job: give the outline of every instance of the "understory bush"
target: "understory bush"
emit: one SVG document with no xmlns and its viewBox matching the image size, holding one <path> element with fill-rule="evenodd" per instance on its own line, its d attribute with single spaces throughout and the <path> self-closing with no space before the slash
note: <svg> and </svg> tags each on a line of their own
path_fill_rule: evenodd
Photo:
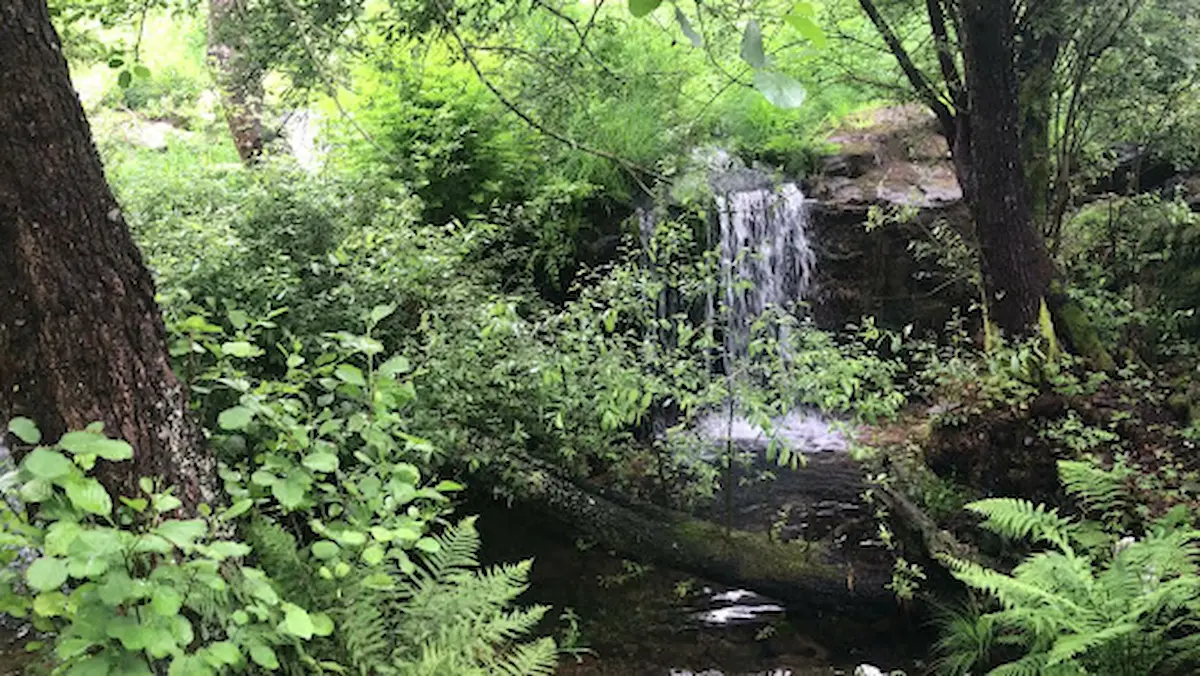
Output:
<svg viewBox="0 0 1200 676">
<path fill-rule="evenodd" d="M 229 506 L 201 506 L 197 518 L 182 520 L 170 516 L 182 505 L 170 490 L 143 479 L 144 497 L 112 496 L 86 473 L 99 458 L 116 462 L 133 456 L 128 444 L 103 438 L 98 428 L 70 433 L 53 446 L 37 446 L 40 435 L 25 418 L 9 423 L 26 452 L 17 474 L 6 479 L 21 501 L 0 506 L 5 564 L 23 551 L 39 554 L 24 572 L 7 566 L 0 575 L 5 613 L 34 617 L 38 628 L 49 633 L 49 660 L 71 673 L 220 673 L 257 668 L 302 673 L 330 671 L 369 674 L 550 674 L 557 652 L 552 640 L 522 641 L 546 613 L 546 607 L 513 608 L 510 603 L 526 589 L 530 561 L 480 570 L 476 556 L 480 542 L 471 519 L 452 521 L 451 497 L 462 485 L 430 476 L 436 449 L 409 429 L 415 395 L 410 364 L 402 354 L 383 359 L 383 344 L 370 335 L 396 308 L 380 306 L 368 314 L 366 334 L 331 333 L 319 354 L 307 354 L 301 341 L 271 347 L 284 371 L 268 377 L 273 366 L 252 373 L 246 366 L 269 355 L 252 340 L 272 322 L 231 312 L 227 320 L 241 332 L 229 336 L 197 314 L 174 326 L 176 357 L 191 365 L 184 371 L 218 459 Z"/>
</svg>

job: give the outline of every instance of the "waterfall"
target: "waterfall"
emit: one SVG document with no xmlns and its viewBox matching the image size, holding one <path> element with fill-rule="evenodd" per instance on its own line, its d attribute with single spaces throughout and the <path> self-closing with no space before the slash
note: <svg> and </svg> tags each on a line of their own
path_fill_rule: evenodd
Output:
<svg viewBox="0 0 1200 676">
<path fill-rule="evenodd" d="M 787 183 L 776 189 L 763 187 L 717 194 L 716 202 L 719 227 L 723 298 L 726 310 L 726 339 L 727 359 L 746 356 L 753 322 L 771 307 L 789 311 L 795 303 L 806 298 L 811 290 L 816 260 L 808 235 L 809 209 L 803 192 L 793 183 Z"/>
</svg>

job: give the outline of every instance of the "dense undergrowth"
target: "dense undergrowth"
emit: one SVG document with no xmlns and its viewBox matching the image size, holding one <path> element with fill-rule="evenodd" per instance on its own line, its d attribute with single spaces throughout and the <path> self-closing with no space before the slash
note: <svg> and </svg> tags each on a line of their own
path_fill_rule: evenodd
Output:
<svg viewBox="0 0 1200 676">
<path fill-rule="evenodd" d="M 845 114 L 879 100 L 880 88 L 828 83 L 835 68 L 804 35 L 777 58 L 809 87 L 809 104 L 796 112 L 773 107 L 757 92 L 714 75 L 708 56 L 654 25 L 626 23 L 623 15 L 598 28 L 588 67 L 557 61 L 577 44 L 560 23 L 542 16 L 519 25 L 507 47 L 524 55 L 508 60 L 481 49 L 479 65 L 564 143 L 514 116 L 448 42 L 396 39 L 384 30 L 366 35 L 366 56 L 341 63 L 352 86 L 329 86 L 311 102 L 292 99 L 300 76 L 267 84 L 275 111 L 306 105 L 321 113 L 322 166 L 301 168 L 277 138 L 258 166 L 242 167 L 214 110 L 196 22 L 153 18 L 164 34 L 178 30 L 187 49 L 163 51 L 124 85 L 87 38 L 71 44 L 112 184 L 157 282 L 176 366 L 217 457 L 229 503 L 181 520 L 170 487 L 146 483 L 143 497 L 114 500 L 87 474 L 98 459 L 121 462 L 132 450 L 95 429 L 45 441 L 23 418 L 9 426 L 28 454 L 8 485 L 37 510 L 3 509 L 5 564 L 23 547 L 42 552 L 24 574 L 4 568 L 2 610 L 32 618 L 50 640 L 43 654 L 64 673 L 219 673 L 226 669 L 415 674 L 550 674 L 556 654 L 541 607 L 519 608 L 530 562 L 481 568 L 473 519 L 456 515 L 454 497 L 480 468 L 502 477 L 514 460 L 535 460 L 581 482 L 601 481 L 629 496 L 683 509 L 702 504 L 718 490 L 728 457 L 711 453 L 688 430 L 735 398 L 747 418 L 766 429 L 792 411 L 814 408 L 855 425 L 908 427 L 897 450 L 859 449 L 959 535 L 974 530 L 962 507 L 987 517 L 986 526 L 1025 547 L 993 570 L 962 559 L 947 564 L 978 597 L 945 625 L 945 672 L 971 673 L 1009 663 L 994 673 L 1183 673 L 1196 663 L 1195 625 L 1200 608 L 1193 514 L 1200 503 L 1200 391 L 1195 383 L 1198 220 L 1181 196 L 1158 194 L 1094 199 L 1066 222 L 1060 252 L 1073 293 L 1107 344 L 1122 347 L 1113 371 L 1097 370 L 1044 336 L 1010 342 L 982 336 L 978 308 L 965 307 L 948 327 L 879 327 L 868 317 L 840 329 L 819 329 L 796 308 L 778 308 L 755 324 L 745 358 L 727 361 L 719 265 L 708 243 L 711 194 L 698 174 L 693 149 L 716 146 L 794 177 L 817 167 L 827 131 Z M 914 242 L 947 278 L 978 279 L 976 255 L 961 236 Z M 656 201 L 643 187 L 657 179 L 659 223 L 652 239 L 640 240 L 633 208 Z M 149 120 L 169 120 L 173 128 L 162 150 L 144 148 L 136 131 Z M 773 460 L 797 468 L 803 455 L 773 442 Z M 536 52 L 576 77 L 546 78 Z M 480 20 L 480 40 L 512 26 Z M 1060 512 L 1002 494 L 1055 503 Z"/>
</svg>

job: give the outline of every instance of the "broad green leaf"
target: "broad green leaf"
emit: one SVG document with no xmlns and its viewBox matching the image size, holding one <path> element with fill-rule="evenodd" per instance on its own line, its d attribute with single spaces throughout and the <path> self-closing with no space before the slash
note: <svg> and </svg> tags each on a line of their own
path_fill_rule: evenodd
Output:
<svg viewBox="0 0 1200 676">
<path fill-rule="evenodd" d="M 334 623 L 328 614 L 324 613 L 315 613 L 310 615 L 314 628 L 313 633 L 317 636 L 327 636 L 331 635 L 334 629 Z"/>
<path fill-rule="evenodd" d="M 385 552 L 384 548 L 379 545 L 371 545 L 364 550 L 361 556 L 362 560 L 369 566 L 375 566 L 382 562 L 384 558 Z"/>
<path fill-rule="evenodd" d="M 68 475 L 75 470 L 75 465 L 61 453 L 44 448 L 37 448 L 26 456 L 21 464 L 23 468 L 36 478 L 51 481 Z"/>
<path fill-rule="evenodd" d="M 395 312 L 398 306 L 394 304 L 378 305 L 372 309 L 369 316 L 369 320 L 371 324 L 376 324 L 389 316 Z"/>
<path fill-rule="evenodd" d="M 768 101 L 777 107 L 784 109 L 800 108 L 806 99 L 806 91 L 800 83 L 787 75 L 766 71 L 756 71 L 754 78 L 754 86 Z"/>
<path fill-rule="evenodd" d="M 434 488 L 434 490 L 443 493 L 463 491 L 465 487 L 461 484 L 450 480 L 441 480 Z"/>
<path fill-rule="evenodd" d="M 761 30 L 757 21 L 751 19 L 747 24 L 743 35 L 740 54 L 743 59 L 756 70 L 764 68 L 766 64 L 766 58 Z"/>
<path fill-rule="evenodd" d="M 266 669 L 273 671 L 279 668 L 279 663 L 275 653 L 269 646 L 261 643 L 255 643 L 250 650 L 250 656 L 252 661 L 256 664 Z"/>
<path fill-rule="evenodd" d="M 785 16 L 786 23 L 792 27 L 803 37 L 811 42 L 815 48 L 824 48 L 827 44 L 827 39 L 824 30 L 812 19 L 810 14 L 799 13 L 795 9 Z"/>
<path fill-rule="evenodd" d="M 416 548 L 428 553 L 434 553 L 441 550 L 441 546 L 437 540 L 429 537 L 423 537 L 416 542 Z"/>
<path fill-rule="evenodd" d="M 98 595 L 102 602 L 109 606 L 118 606 L 130 598 L 133 593 L 134 588 L 132 580 L 124 570 L 114 570 L 106 576 L 105 580 L 97 589 Z"/>
<path fill-rule="evenodd" d="M 325 560 L 333 558 L 337 556 L 340 549 L 336 543 L 326 540 L 316 542 L 312 546 L 312 553 L 315 558 Z"/>
<path fill-rule="evenodd" d="M 56 521 L 47 529 L 44 542 L 44 551 L 47 555 L 54 556 L 66 555 L 70 547 L 83 531 L 82 527 L 76 523 L 68 521 Z"/>
<path fill-rule="evenodd" d="M 279 501 L 280 505 L 289 510 L 295 509 L 303 503 L 307 489 L 307 482 L 295 477 L 287 477 L 286 479 L 275 482 L 271 487 L 273 496 Z"/>
<path fill-rule="evenodd" d="M 210 664 L 217 666 L 230 666 L 235 665 L 240 661 L 241 657 L 240 652 L 234 643 L 227 641 L 219 641 L 211 644 L 205 649 L 208 655 Z"/>
<path fill-rule="evenodd" d="M 194 545 L 195 541 L 207 533 L 207 526 L 203 520 L 195 519 L 191 520 L 176 520 L 166 521 L 151 531 L 179 547 L 185 549 Z"/>
<path fill-rule="evenodd" d="M 230 507 L 219 515 L 219 518 L 224 521 L 229 521 L 249 511 L 253 505 L 253 499 L 243 499 L 236 502 Z"/>
<path fill-rule="evenodd" d="M 30 444 L 36 444 L 40 442 L 42 437 L 41 432 L 33 421 L 29 418 L 17 416 L 10 420 L 8 424 L 8 431 L 25 443 Z"/>
<path fill-rule="evenodd" d="M 329 473 L 334 472 L 338 469 L 339 463 L 338 456 L 332 453 L 324 452 L 316 452 L 307 456 L 302 460 L 302 464 L 309 469 L 318 472 Z"/>
<path fill-rule="evenodd" d="M 315 628 L 313 622 L 308 613 L 304 609 L 292 604 L 285 604 L 285 610 L 284 629 L 289 633 L 303 639 L 311 639 L 314 633 Z"/>
<path fill-rule="evenodd" d="M 379 367 L 378 372 L 381 377 L 388 378 L 404 373 L 407 373 L 410 369 L 410 364 L 408 359 L 403 355 L 395 355 L 387 360 Z"/>
<path fill-rule="evenodd" d="M 73 505 L 78 509 L 94 514 L 102 516 L 110 514 L 113 507 L 111 498 L 106 489 L 94 478 L 81 478 L 76 480 L 69 481 L 65 485 L 67 496 Z"/>
<path fill-rule="evenodd" d="M 227 312 L 227 316 L 232 326 L 239 331 L 246 328 L 249 323 L 249 315 L 243 310 L 232 309 Z"/>
<path fill-rule="evenodd" d="M 699 48 L 703 46 L 703 39 L 692 27 L 687 17 L 677 5 L 675 11 L 676 20 L 680 27 L 683 34 L 687 37 L 694 47 Z"/>
<path fill-rule="evenodd" d="M 366 534 L 357 531 L 347 530 L 337 535 L 337 540 L 341 542 L 343 545 L 356 547 L 365 544 L 367 540 Z"/>
<path fill-rule="evenodd" d="M 629 9 L 632 15 L 639 18 L 647 16 L 662 4 L 662 0 L 629 0 Z"/>
<path fill-rule="evenodd" d="M 182 594 L 173 587 L 169 586 L 161 585 L 156 587 L 151 597 L 150 606 L 154 613 L 162 617 L 172 617 L 178 614 L 182 607 L 183 601 Z"/>
<path fill-rule="evenodd" d="M 118 76 L 118 84 L 121 89 L 127 89 L 131 86 L 133 75 L 129 70 L 122 70 Z"/>
<path fill-rule="evenodd" d="M 154 496 L 154 508 L 156 512 L 160 514 L 172 511 L 178 508 L 182 505 L 182 501 L 172 495 L 166 494 Z"/>
<path fill-rule="evenodd" d="M 218 423 L 221 428 L 225 430 L 239 430 L 243 429 L 250 423 L 254 416 L 254 412 L 244 406 L 235 406 L 221 412 L 218 417 Z"/>
<path fill-rule="evenodd" d="M 261 349 L 246 341 L 235 341 L 222 343 L 221 350 L 222 354 L 237 358 L 249 358 L 261 355 L 263 353 Z"/>
<path fill-rule="evenodd" d="M 113 671 L 114 665 L 112 660 L 112 656 L 108 653 L 100 653 L 73 664 L 70 669 L 65 672 L 65 676 L 109 676 Z M 123 76 L 128 72 L 122 72 Z"/>
<path fill-rule="evenodd" d="M 218 560 L 223 560 L 229 558 L 238 558 L 246 556 L 252 551 L 250 546 L 243 543 L 230 541 L 218 541 L 212 543 L 205 548 L 208 556 Z"/>
<path fill-rule="evenodd" d="M 68 564 L 66 560 L 58 557 L 41 557 L 33 562 L 26 571 L 26 580 L 32 589 L 43 592 L 56 590 L 66 582 L 68 575 Z"/>
<path fill-rule="evenodd" d="M 336 368 L 334 374 L 338 379 L 349 384 L 359 386 L 365 386 L 366 382 L 363 373 L 359 368 L 349 364 L 339 364 Z"/>
</svg>

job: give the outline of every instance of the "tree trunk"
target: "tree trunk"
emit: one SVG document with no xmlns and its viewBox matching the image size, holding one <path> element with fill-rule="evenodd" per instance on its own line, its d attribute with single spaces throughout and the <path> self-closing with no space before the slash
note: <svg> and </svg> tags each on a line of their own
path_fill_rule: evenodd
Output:
<svg viewBox="0 0 1200 676">
<path fill-rule="evenodd" d="M 960 177 L 975 220 L 991 320 L 1010 335 L 1026 332 L 1037 324 L 1041 303 L 1048 295 L 1055 269 L 1040 233 L 1035 226 L 1027 195 L 1021 148 L 1020 111 L 1013 39 L 1014 23 L 1012 0 L 964 0 L 961 5 L 962 19 L 961 35 L 969 118 L 969 149 L 955 144 L 956 164 L 962 165 L 961 155 L 966 155 L 970 175 Z"/>
<path fill-rule="evenodd" d="M 261 114 L 263 95 L 261 71 L 248 56 L 238 0 L 209 0 L 208 49 L 227 122 L 238 153 L 244 163 L 253 165 L 262 153 L 264 141 Z"/>
<path fill-rule="evenodd" d="M 109 187 L 44 0 L 6 0 L 0 4 L 0 388 L 0 422 L 20 414 L 35 420 L 49 439 L 101 420 L 107 433 L 133 444 L 134 462 L 98 465 L 99 477 L 110 490 L 135 496 L 139 476 L 160 477 L 176 487 L 177 496 L 190 508 L 218 497 L 215 463 L 201 444 L 201 435 L 188 415 L 186 394 L 170 367 L 164 326 L 156 303 L 153 283 Z"/>
</svg>

